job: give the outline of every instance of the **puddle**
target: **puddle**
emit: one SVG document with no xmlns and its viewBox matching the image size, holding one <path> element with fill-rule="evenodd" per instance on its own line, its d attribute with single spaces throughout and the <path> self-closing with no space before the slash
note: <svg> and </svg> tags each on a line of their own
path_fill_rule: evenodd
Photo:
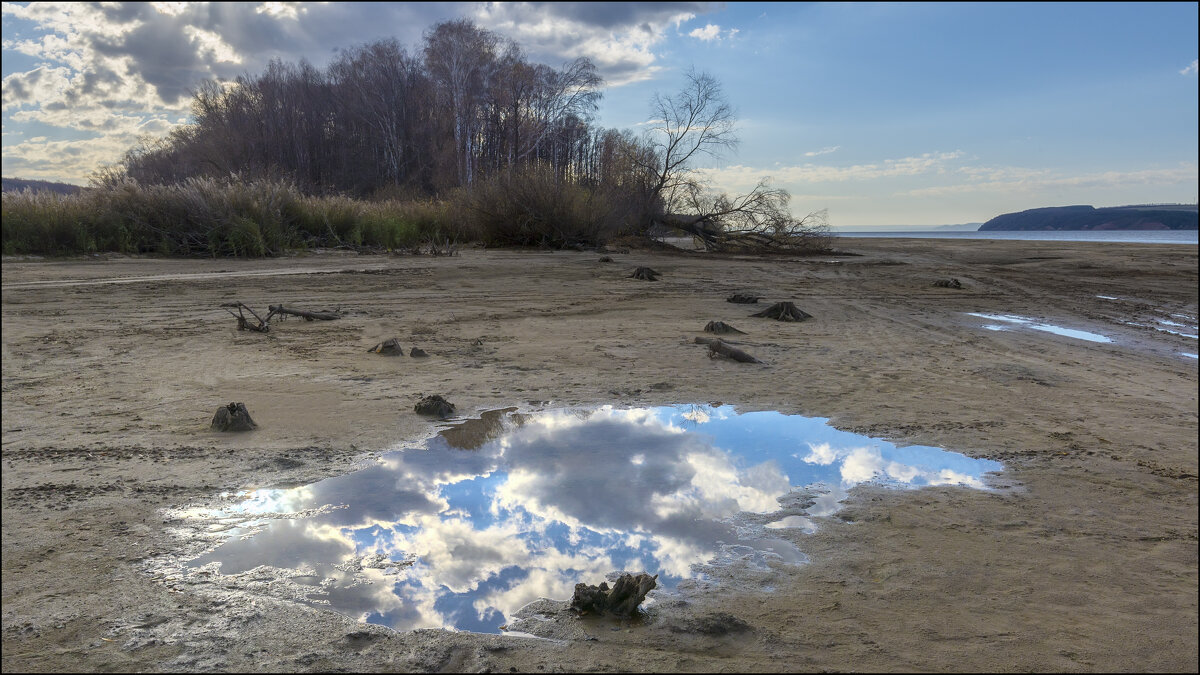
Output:
<svg viewBox="0 0 1200 675">
<path fill-rule="evenodd" d="M 769 569 L 807 561 L 793 541 L 819 528 L 818 518 L 834 513 L 851 487 L 867 480 L 898 488 L 951 484 L 984 489 L 983 474 L 1002 470 L 1002 464 L 925 446 L 898 447 L 888 442 L 834 429 L 823 419 L 767 412 L 737 413 L 733 407 L 679 405 L 636 409 L 557 410 L 520 415 L 512 409 L 491 412 L 446 429 L 422 443 L 383 454 L 374 466 L 298 488 L 246 492 L 237 505 L 196 515 L 224 543 L 186 564 L 190 575 L 238 575 L 221 582 L 333 609 L 356 619 L 397 629 L 436 628 L 495 633 L 523 606 L 541 597 L 569 600 L 576 582 L 596 583 L 616 571 L 659 573 L 659 587 L 669 591 L 685 580 L 731 578 L 720 570 Z"/>
<path fill-rule="evenodd" d="M 1181 352 L 1180 353 L 1181 355 L 1188 358 L 1195 359 L 1196 359 L 1200 358 L 1200 357 L 1197 353 Z"/>
<path fill-rule="evenodd" d="M 1100 343 L 1111 343 L 1112 339 L 1096 333 L 1062 327 L 1051 324 L 1041 323 L 1029 318 L 1013 315 L 997 315 L 978 313 L 967 313 L 968 315 L 1006 323 L 1032 329 L 1051 333 L 1067 337 Z M 989 330 L 1008 330 L 1009 326 L 991 324 L 983 327 Z"/>
</svg>

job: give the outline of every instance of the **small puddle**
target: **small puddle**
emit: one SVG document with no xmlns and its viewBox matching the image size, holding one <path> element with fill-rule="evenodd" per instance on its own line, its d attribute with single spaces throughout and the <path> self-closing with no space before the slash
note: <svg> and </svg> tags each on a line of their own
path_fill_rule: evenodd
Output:
<svg viewBox="0 0 1200 675">
<path fill-rule="evenodd" d="M 1002 325 L 992 324 L 983 326 L 989 330 L 1007 330 L 1013 325 L 1063 336 L 1099 343 L 1111 343 L 1112 339 L 1100 334 L 1057 326 L 1052 324 L 1042 323 L 1030 318 L 1013 315 L 998 315 L 968 312 L 967 315 L 983 318 L 994 321 L 999 321 L 1010 325 Z"/>
<path fill-rule="evenodd" d="M 420 444 L 383 454 L 374 466 L 298 488 L 243 492 L 239 504 L 199 516 L 224 542 L 187 564 L 188 573 L 219 575 L 249 591 L 271 589 L 299 602 L 328 607 L 359 620 L 402 630 L 433 628 L 496 633 L 521 607 L 542 597 L 567 600 L 577 582 L 597 583 L 615 570 L 657 572 L 659 587 L 670 590 L 685 580 L 729 578 L 717 570 L 741 565 L 760 570 L 807 561 L 794 541 L 819 527 L 817 519 L 835 512 L 851 487 L 869 481 L 901 489 L 950 484 L 985 489 L 984 474 L 1002 470 L 1002 464 L 925 446 L 903 446 L 831 428 L 824 419 L 765 412 L 737 413 L 733 407 L 678 405 L 635 409 L 560 410 L 521 414 L 510 408 L 448 427 Z"/>
</svg>

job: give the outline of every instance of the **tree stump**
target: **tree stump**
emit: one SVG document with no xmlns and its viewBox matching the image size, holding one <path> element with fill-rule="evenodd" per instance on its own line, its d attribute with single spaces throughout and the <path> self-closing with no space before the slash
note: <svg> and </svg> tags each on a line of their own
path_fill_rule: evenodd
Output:
<svg viewBox="0 0 1200 675">
<path fill-rule="evenodd" d="M 744 334 L 744 331 L 739 330 L 721 321 L 710 321 L 703 329 L 705 333 L 722 334 L 730 334 L 735 333 L 740 334 Z"/>
<path fill-rule="evenodd" d="M 410 356 L 417 358 L 428 357 L 428 353 L 421 349 L 416 347 L 412 347 L 410 351 Z"/>
<path fill-rule="evenodd" d="M 387 356 L 404 356 L 404 351 L 397 338 L 391 338 L 378 344 L 368 351 L 372 353 L 376 353 Z"/>
<path fill-rule="evenodd" d="M 932 285 L 935 287 L 939 287 L 957 289 L 962 289 L 963 287 L 962 283 L 956 278 L 937 279 Z"/>
<path fill-rule="evenodd" d="M 435 416 L 442 418 L 450 417 L 455 411 L 455 406 L 447 401 L 441 395 L 433 395 L 422 398 L 413 409 L 419 414 Z"/>
<path fill-rule="evenodd" d="M 601 256 L 603 257 L 599 258 L 598 262 L 605 263 L 610 263 L 614 262 L 613 258 L 609 256 Z"/>
<path fill-rule="evenodd" d="M 630 278 L 652 281 L 657 281 L 662 274 L 648 267 L 637 267 L 632 274 L 629 275 Z"/>
<path fill-rule="evenodd" d="M 772 318 L 780 321 L 797 322 L 812 318 L 812 316 L 796 307 L 792 302 L 780 302 L 774 304 L 765 310 L 751 315 L 754 317 L 761 317 Z"/>
<path fill-rule="evenodd" d="M 224 432 L 230 431 L 234 432 L 249 431 L 257 428 L 257 424 L 252 420 L 244 404 L 240 402 L 232 402 L 227 405 L 219 407 L 211 422 L 211 429 L 215 431 Z"/>
<path fill-rule="evenodd" d="M 755 304 L 759 301 L 759 296 L 754 296 L 754 295 L 738 293 L 731 296 L 725 301 L 738 304 Z"/>
<path fill-rule="evenodd" d="M 657 575 L 652 576 L 642 573 L 637 575 L 624 574 L 615 583 L 611 590 L 604 581 L 598 586 L 590 586 L 581 582 L 576 584 L 570 607 L 580 613 L 607 614 L 626 617 L 635 615 L 639 606 L 649 591 L 655 588 Z"/>
</svg>

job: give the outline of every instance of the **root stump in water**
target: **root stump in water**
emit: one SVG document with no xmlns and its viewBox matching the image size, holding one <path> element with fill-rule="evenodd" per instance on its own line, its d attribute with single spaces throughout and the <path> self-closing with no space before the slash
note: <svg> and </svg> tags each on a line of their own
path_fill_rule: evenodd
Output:
<svg viewBox="0 0 1200 675">
<path fill-rule="evenodd" d="M 648 267 L 637 267 L 630 276 L 630 278 L 653 281 L 657 281 L 662 274 Z"/>
<path fill-rule="evenodd" d="M 216 412 L 211 423 L 211 430 L 222 432 L 231 431 L 235 432 L 252 430 L 257 428 L 256 424 L 251 418 L 244 404 L 240 402 L 233 402 L 219 408 Z"/>
<path fill-rule="evenodd" d="M 812 318 L 812 316 L 796 307 L 792 302 L 780 302 L 775 304 L 764 310 L 750 316 L 759 317 L 773 318 L 780 321 L 797 322 Z"/>
<path fill-rule="evenodd" d="M 404 356 L 404 351 L 397 338 L 392 338 L 379 343 L 368 351 L 372 353 L 376 353 L 388 356 Z"/>
<path fill-rule="evenodd" d="M 754 295 L 738 293 L 731 296 L 725 301 L 738 304 L 755 304 L 759 301 L 759 296 L 754 296 Z"/>
<path fill-rule="evenodd" d="M 447 401 L 441 395 L 431 395 L 423 398 L 417 403 L 414 409 L 419 414 L 436 416 L 442 418 L 450 417 L 455 411 L 455 406 Z"/>
<path fill-rule="evenodd" d="M 416 347 L 412 347 L 410 351 L 410 356 L 415 358 L 428 357 L 428 353 L 421 349 Z"/>
<path fill-rule="evenodd" d="M 642 573 L 637 575 L 624 574 L 615 583 L 611 590 L 604 581 L 598 586 L 590 586 L 581 582 L 576 584 L 570 607 L 581 613 L 601 614 L 606 613 L 618 616 L 633 616 L 649 591 L 655 588 L 657 575 L 652 576 Z"/>
<path fill-rule="evenodd" d="M 739 330 L 721 321 L 710 321 L 703 329 L 705 333 L 724 334 L 732 334 L 730 333 L 744 334 L 744 331 Z"/>
</svg>

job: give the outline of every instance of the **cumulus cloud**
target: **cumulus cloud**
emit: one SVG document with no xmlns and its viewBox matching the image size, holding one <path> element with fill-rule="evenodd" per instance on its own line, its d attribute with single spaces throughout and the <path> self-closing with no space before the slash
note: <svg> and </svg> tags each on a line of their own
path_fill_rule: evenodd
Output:
<svg viewBox="0 0 1200 675">
<path fill-rule="evenodd" d="M 665 39 L 670 26 L 676 27 L 713 8 L 713 3 L 483 3 L 471 15 L 479 25 L 515 39 L 536 59 L 553 64 L 557 61 L 586 57 L 593 61 L 609 85 L 616 86 L 652 78 L 661 68 L 655 64 L 657 57 L 653 50 Z"/>
<path fill-rule="evenodd" d="M 696 38 L 702 41 L 711 41 L 720 39 L 720 25 L 708 24 L 702 28 L 697 28 L 688 33 L 689 36 Z"/>
</svg>

